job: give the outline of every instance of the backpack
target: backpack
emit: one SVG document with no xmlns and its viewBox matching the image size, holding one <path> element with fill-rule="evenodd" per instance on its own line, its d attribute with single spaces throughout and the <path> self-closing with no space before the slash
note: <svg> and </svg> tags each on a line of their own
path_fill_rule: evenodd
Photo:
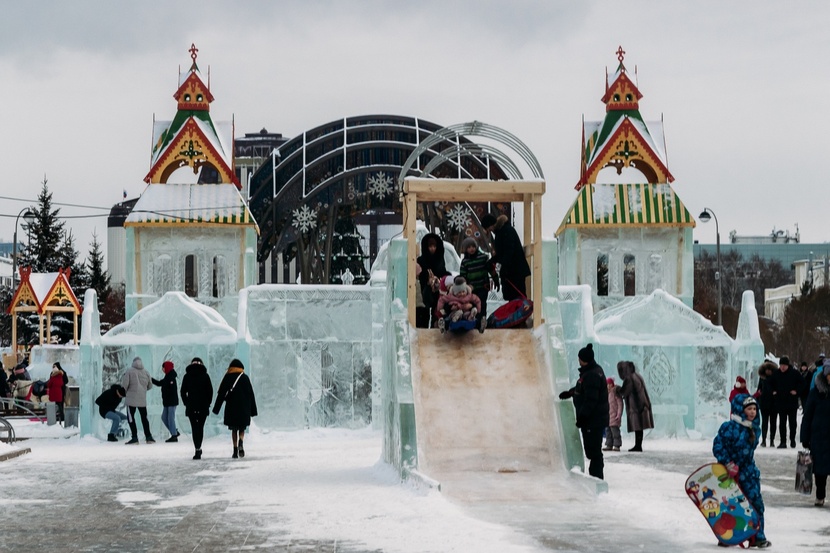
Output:
<svg viewBox="0 0 830 553">
<path fill-rule="evenodd" d="M 47 391 L 47 386 L 45 381 L 39 380 L 32 383 L 32 395 L 37 396 L 41 396 L 46 395 Z"/>
</svg>

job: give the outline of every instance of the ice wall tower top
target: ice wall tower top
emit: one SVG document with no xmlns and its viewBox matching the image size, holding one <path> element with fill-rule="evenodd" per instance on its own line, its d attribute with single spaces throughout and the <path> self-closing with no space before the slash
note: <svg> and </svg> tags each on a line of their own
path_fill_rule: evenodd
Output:
<svg viewBox="0 0 830 553">
<path fill-rule="evenodd" d="M 606 115 L 604 120 L 599 122 L 584 122 L 583 129 L 580 179 L 575 188 L 579 191 L 585 184 L 596 183 L 599 171 L 606 167 L 614 167 L 620 175 L 625 167 L 631 167 L 640 171 L 649 183 L 673 182 L 674 178 L 668 170 L 662 126 L 662 122 L 646 124 L 639 111 L 639 101 L 642 95 L 623 64 L 624 52 L 621 46 L 617 51 L 619 64 L 614 74 L 609 77 L 606 71 L 606 89 L 601 101 L 606 104 Z"/>
<path fill-rule="evenodd" d="M 694 220 L 670 185 L 674 178 L 668 168 L 662 121 L 646 121 L 639 111 L 642 94 L 623 63 L 625 53 L 620 46 L 616 53 L 619 64 L 615 72 L 606 76 L 605 92 L 601 99 L 606 108 L 603 121 L 583 121 L 580 176 L 577 186 L 578 196 L 556 232 L 559 239 L 561 285 L 591 284 L 595 312 L 614 305 L 628 296 L 645 296 L 660 288 L 691 306 L 693 289 L 692 282 L 691 230 L 695 225 Z"/>
<path fill-rule="evenodd" d="M 233 123 L 215 123 L 210 116 L 210 104 L 214 99 L 207 84 L 203 80 L 196 62 L 198 49 L 191 44 L 190 52 L 192 63 L 188 71 L 179 75 L 179 85 L 173 96 L 177 103 L 177 113 L 172 121 L 154 121 L 151 168 L 144 180 L 148 183 L 167 183 L 173 172 L 182 167 L 190 167 L 194 174 L 199 174 L 199 183 L 232 183 L 240 187 L 233 168 Z"/>
</svg>

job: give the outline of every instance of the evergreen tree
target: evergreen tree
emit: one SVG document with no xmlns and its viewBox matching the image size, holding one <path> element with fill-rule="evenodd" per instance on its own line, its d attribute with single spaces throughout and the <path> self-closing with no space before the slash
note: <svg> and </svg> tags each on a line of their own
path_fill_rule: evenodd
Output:
<svg viewBox="0 0 830 553">
<path fill-rule="evenodd" d="M 58 218 L 61 209 L 52 207 L 52 193 L 48 190 L 46 177 L 43 178 L 41 191 L 38 197 L 38 204 L 31 209 L 35 220 L 30 224 L 24 224 L 24 230 L 28 232 L 29 240 L 21 255 L 20 266 L 29 266 L 36 273 L 58 272 L 66 258 L 56 254 L 64 243 L 65 223 Z"/>
<path fill-rule="evenodd" d="M 111 291 L 110 286 L 110 278 L 108 273 L 103 267 L 104 261 L 100 243 L 97 238 L 97 234 L 93 233 L 93 240 L 90 244 L 90 251 L 89 256 L 86 261 L 86 267 L 88 279 L 88 288 L 93 288 L 98 293 L 98 306 L 100 311 L 106 302 Z"/>
</svg>

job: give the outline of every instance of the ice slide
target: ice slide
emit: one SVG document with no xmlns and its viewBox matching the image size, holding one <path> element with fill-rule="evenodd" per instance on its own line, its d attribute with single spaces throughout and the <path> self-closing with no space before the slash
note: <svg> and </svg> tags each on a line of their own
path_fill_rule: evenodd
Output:
<svg viewBox="0 0 830 553">
<path fill-rule="evenodd" d="M 510 329 L 452 335 L 441 334 L 436 330 L 416 330 L 412 346 L 412 371 L 419 471 L 440 483 L 442 492 L 464 502 L 488 502 L 550 500 L 553 489 L 561 489 L 567 473 L 563 459 L 560 426 L 551 400 L 552 386 L 535 336 L 530 329 Z"/>
</svg>

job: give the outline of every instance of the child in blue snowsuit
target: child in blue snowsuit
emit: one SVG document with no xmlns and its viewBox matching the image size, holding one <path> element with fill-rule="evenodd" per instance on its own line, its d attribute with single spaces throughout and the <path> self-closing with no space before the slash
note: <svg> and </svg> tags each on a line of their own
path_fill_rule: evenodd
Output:
<svg viewBox="0 0 830 553">
<path fill-rule="evenodd" d="M 748 394 L 739 394 L 732 400 L 730 420 L 722 424 L 714 440 L 712 451 L 718 462 L 726 466 L 730 475 L 737 480 L 744 494 L 759 515 L 759 530 L 750 543 L 754 547 L 765 548 L 771 545 L 764 535 L 764 505 L 760 489 L 760 472 L 754 461 L 754 453 L 760 439 L 760 423 L 756 399 Z"/>
</svg>

